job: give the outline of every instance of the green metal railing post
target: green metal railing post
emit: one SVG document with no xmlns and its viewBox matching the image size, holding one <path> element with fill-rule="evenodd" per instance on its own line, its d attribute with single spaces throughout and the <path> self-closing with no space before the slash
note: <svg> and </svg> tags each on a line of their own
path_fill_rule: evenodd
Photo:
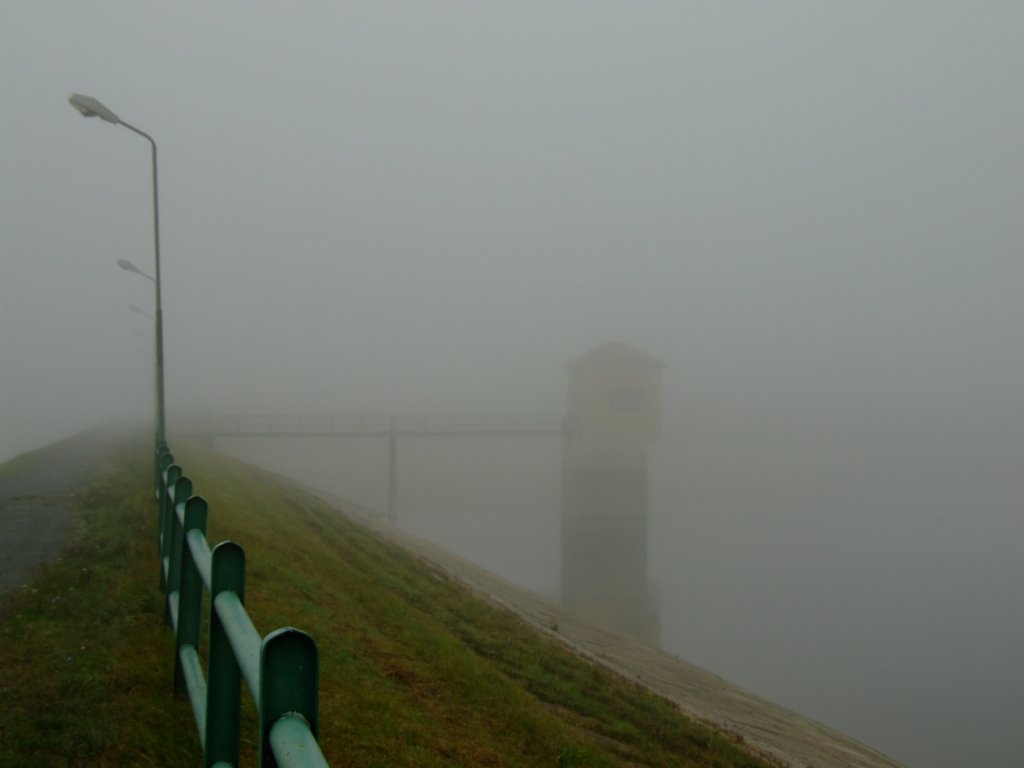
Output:
<svg viewBox="0 0 1024 768">
<path fill-rule="evenodd" d="M 196 529 L 205 536 L 207 524 L 207 502 L 203 497 L 193 496 L 184 503 L 181 542 L 181 550 L 174 555 L 180 564 L 180 581 L 174 676 L 174 692 L 180 695 L 186 693 L 186 683 L 182 667 L 181 651 L 184 646 L 190 646 L 195 649 L 199 649 L 200 621 L 203 591 L 203 584 L 188 542 L 188 532 Z"/>
<path fill-rule="evenodd" d="M 216 597 L 223 592 L 232 591 L 244 605 L 245 589 L 245 554 L 240 546 L 227 540 L 215 546 L 212 553 L 210 596 L 210 619 L 208 657 L 207 711 L 205 741 L 205 767 L 209 768 L 221 761 L 236 767 L 239 762 L 241 691 L 241 672 L 224 626 L 215 608 Z"/>
<path fill-rule="evenodd" d="M 173 491 L 174 483 L 183 475 L 183 471 L 181 467 L 173 462 L 173 457 L 167 456 L 172 460 L 172 464 L 168 465 L 164 473 L 164 487 L 165 491 L 169 492 Z M 166 517 L 169 510 L 173 509 L 173 501 L 169 493 L 165 493 L 161 500 L 163 514 Z"/>
<path fill-rule="evenodd" d="M 181 468 L 176 464 L 171 464 L 164 473 L 164 496 L 161 500 L 162 508 L 160 513 L 163 520 L 163 528 L 160 533 L 160 587 L 167 596 L 173 591 L 170 585 L 171 551 L 174 546 L 174 486 L 181 477 Z"/>
<path fill-rule="evenodd" d="M 270 745 L 271 731 L 276 724 L 287 716 L 291 718 L 298 716 L 305 721 L 314 740 L 318 733 L 318 714 L 319 666 L 316 643 L 311 636 L 295 628 L 282 628 L 267 635 L 262 641 L 260 655 L 260 692 L 258 704 L 259 730 L 259 768 L 278 768 L 279 764 Z M 276 739 L 275 747 L 280 751 L 303 750 L 306 741 L 283 743 Z"/>
<path fill-rule="evenodd" d="M 158 512 L 161 507 L 162 492 L 165 488 L 163 474 L 170 465 L 174 463 L 173 458 L 166 443 L 161 443 L 156 447 L 155 466 L 155 497 L 157 501 Z"/>
<path fill-rule="evenodd" d="M 173 507 L 172 490 L 176 482 L 182 475 L 182 469 L 175 464 L 171 463 L 165 469 L 163 473 L 162 492 L 159 511 L 161 526 L 159 542 L 160 548 L 160 587 L 163 593 L 168 594 L 167 569 L 169 564 L 173 530 Z M 168 460 L 173 461 L 173 457 L 169 455 L 164 460 L 165 464 Z"/>
<path fill-rule="evenodd" d="M 155 446 L 154 473 L 154 478 L 155 498 L 159 501 L 162 482 L 161 474 L 162 470 L 161 462 L 164 455 L 169 455 L 169 448 L 167 442 L 161 439 L 157 439 Z"/>
<path fill-rule="evenodd" d="M 165 478 L 165 473 L 174 462 L 173 456 L 165 449 L 158 453 L 157 464 L 157 483 L 156 498 L 157 520 L 157 537 L 158 555 L 162 559 L 162 537 L 164 526 L 164 502 L 167 491 L 167 486 Z M 161 570 L 160 584 L 162 592 L 164 587 L 164 578 Z"/>
<path fill-rule="evenodd" d="M 171 499 L 169 503 L 169 515 L 171 528 L 168 571 L 167 576 L 167 590 L 168 594 L 179 591 L 180 587 L 181 564 L 183 544 L 183 530 L 177 511 L 179 505 L 183 506 L 186 499 L 192 495 L 192 481 L 186 477 L 178 477 L 171 486 Z"/>
</svg>

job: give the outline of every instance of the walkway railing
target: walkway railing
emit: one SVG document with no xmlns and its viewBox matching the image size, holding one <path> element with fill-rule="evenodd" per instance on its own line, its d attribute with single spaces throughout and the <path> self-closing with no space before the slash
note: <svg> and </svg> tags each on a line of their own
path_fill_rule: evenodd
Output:
<svg viewBox="0 0 1024 768">
<path fill-rule="evenodd" d="M 563 418 L 557 415 L 533 413 L 487 414 L 457 413 L 428 416 L 404 415 L 271 414 L 232 414 L 192 413 L 179 418 L 183 432 L 199 436 L 222 437 L 294 437 L 367 436 L 386 437 L 392 434 L 403 436 L 425 436 L 560 435 L 563 430 Z"/>
<path fill-rule="evenodd" d="M 206 538 L 208 507 L 205 498 L 192 495 L 192 481 L 184 476 L 165 443 L 158 443 L 155 456 L 161 589 L 166 595 L 166 616 L 176 636 L 174 691 L 190 699 L 204 755 L 204 767 L 239 766 L 241 683 L 243 677 L 257 707 L 260 768 L 307 768 L 328 766 L 317 741 L 319 671 L 317 645 L 308 634 L 293 628 L 281 628 L 261 638 L 244 608 L 245 590 L 245 553 L 240 546 L 227 540 L 209 548 Z M 205 676 L 199 651 L 203 587 L 211 595 Z"/>
</svg>

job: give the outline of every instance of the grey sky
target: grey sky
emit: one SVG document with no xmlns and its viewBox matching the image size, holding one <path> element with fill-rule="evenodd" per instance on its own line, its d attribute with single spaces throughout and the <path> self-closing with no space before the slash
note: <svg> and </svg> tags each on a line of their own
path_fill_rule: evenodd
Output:
<svg viewBox="0 0 1024 768">
<path fill-rule="evenodd" d="M 882 706 L 910 690 L 934 699 L 929 651 L 910 647 L 932 634 L 964 633 L 962 655 L 939 649 L 943 668 L 970 669 L 982 643 L 1022 640 L 1021 600 L 997 585 L 1020 580 L 1020 464 L 1024 447 L 1024 260 L 1024 103 L 1020 89 L 1024 6 L 1014 2 L 300 3 L 285 9 L 274 3 L 4 3 L 0 12 L 0 460 L 113 416 L 150 417 L 153 349 L 133 331 L 150 329 L 127 305 L 152 306 L 151 284 L 114 266 L 118 258 L 152 269 L 148 144 L 124 129 L 78 116 L 66 102 L 72 91 L 94 96 L 159 142 L 168 398 L 172 404 L 246 411 L 561 411 L 565 361 L 610 338 L 631 342 L 667 361 L 666 432 L 654 468 L 665 544 L 658 572 L 669 593 L 697 583 L 683 607 L 732 604 L 712 627 L 678 629 L 679 653 L 732 668 L 719 670 L 805 711 L 825 720 L 920 765 L 965 765 L 940 718 Z M 816 655 L 817 671 L 786 655 L 811 652 L 785 633 L 816 610 L 833 622 L 822 637 L 844 634 L 828 604 L 857 599 L 857 626 L 887 626 L 884 641 L 849 631 L 850 644 Z M 966 702 L 988 701 L 1023 673 L 1009 651 L 1003 678 L 984 664 L 956 690 Z M 1011 765 L 996 715 L 959 746 L 987 765 Z M 858 682 L 859 655 L 924 682 L 883 691 Z M 787 590 L 786 578 L 799 580 L 778 624 L 758 616 L 764 639 L 752 652 L 744 621 Z M 949 599 L 960 569 L 976 574 L 977 593 Z M 699 554 L 719 541 L 718 569 Z"/>
</svg>

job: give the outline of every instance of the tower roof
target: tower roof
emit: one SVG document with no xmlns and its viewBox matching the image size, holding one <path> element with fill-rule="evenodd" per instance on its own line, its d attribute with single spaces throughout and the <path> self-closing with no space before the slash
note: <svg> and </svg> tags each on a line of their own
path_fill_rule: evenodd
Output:
<svg viewBox="0 0 1024 768">
<path fill-rule="evenodd" d="M 639 368 L 658 369 L 664 368 L 666 364 L 662 361 L 646 353 L 640 351 L 621 342 L 612 341 L 605 343 L 574 359 L 567 363 L 567 367 L 572 368 L 592 369 L 601 368 L 624 368 L 635 369 Z"/>
</svg>

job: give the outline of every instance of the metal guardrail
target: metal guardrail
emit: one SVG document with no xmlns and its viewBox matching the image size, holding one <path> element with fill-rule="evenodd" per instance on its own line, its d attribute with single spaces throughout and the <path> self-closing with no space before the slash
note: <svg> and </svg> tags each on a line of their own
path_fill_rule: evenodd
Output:
<svg viewBox="0 0 1024 768">
<path fill-rule="evenodd" d="M 207 768 L 227 768 L 239 764 L 241 682 L 243 678 L 254 701 L 258 715 L 260 768 L 324 768 L 328 766 L 317 741 L 318 721 L 319 660 L 315 641 L 306 633 L 291 627 L 280 628 L 261 638 L 245 610 L 245 553 L 239 545 L 228 540 L 210 548 L 206 539 L 208 505 L 204 498 L 193 495 L 192 481 L 183 475 L 165 442 L 157 442 L 155 459 L 161 589 L 166 595 L 166 617 L 176 636 L 174 691 L 190 700 Z M 206 662 L 208 674 L 204 675 L 200 649 L 201 610 L 204 586 L 211 597 Z"/>
</svg>

